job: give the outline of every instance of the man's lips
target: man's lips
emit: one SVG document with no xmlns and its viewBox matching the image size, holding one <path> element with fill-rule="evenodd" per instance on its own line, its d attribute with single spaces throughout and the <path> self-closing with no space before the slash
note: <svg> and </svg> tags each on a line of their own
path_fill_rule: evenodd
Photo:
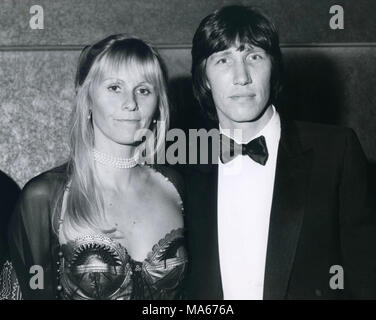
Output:
<svg viewBox="0 0 376 320">
<path fill-rule="evenodd" d="M 256 94 L 250 93 L 247 93 L 243 94 L 234 94 L 229 97 L 233 99 L 242 98 L 252 98 L 256 96 Z"/>
</svg>

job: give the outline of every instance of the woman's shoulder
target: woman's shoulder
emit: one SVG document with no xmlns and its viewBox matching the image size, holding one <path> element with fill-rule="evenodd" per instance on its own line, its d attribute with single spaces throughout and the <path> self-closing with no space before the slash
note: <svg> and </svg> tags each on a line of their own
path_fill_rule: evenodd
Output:
<svg viewBox="0 0 376 320">
<path fill-rule="evenodd" d="M 34 201 L 37 199 L 47 199 L 51 197 L 62 187 L 66 184 L 68 174 L 67 173 L 67 164 L 51 169 L 40 174 L 34 177 L 26 183 L 22 190 L 20 199 L 24 201 L 28 201 L 30 200 Z"/>
<path fill-rule="evenodd" d="M 12 215 L 8 230 L 8 238 L 10 251 L 12 252 L 12 248 L 22 247 L 24 237 L 27 237 L 28 241 L 37 243 L 39 247 L 43 247 L 42 242 L 47 245 L 49 240 L 51 216 L 59 198 L 58 195 L 61 188 L 65 187 L 66 173 L 66 165 L 60 167 L 54 168 L 38 175 L 27 182 L 22 190 Z"/>
</svg>

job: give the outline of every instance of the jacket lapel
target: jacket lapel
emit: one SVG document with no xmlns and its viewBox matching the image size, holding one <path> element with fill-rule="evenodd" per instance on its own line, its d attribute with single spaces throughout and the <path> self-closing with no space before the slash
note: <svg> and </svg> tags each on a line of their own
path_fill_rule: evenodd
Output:
<svg viewBox="0 0 376 320">
<path fill-rule="evenodd" d="M 285 299 L 290 275 L 294 259 L 300 232 L 303 220 L 306 192 L 312 158 L 310 150 L 303 150 L 299 140 L 299 133 L 294 123 L 281 119 L 281 136 L 278 153 L 272 208 L 270 218 L 264 284 L 264 299 Z"/>
<path fill-rule="evenodd" d="M 219 262 L 218 239 L 217 216 L 217 196 L 218 174 L 218 164 L 201 164 L 196 166 L 193 174 L 186 173 L 190 182 L 187 186 L 186 192 L 190 195 L 189 199 L 189 214 L 186 220 L 188 228 L 191 260 L 190 265 L 190 272 L 192 281 L 188 281 L 189 293 L 189 298 L 200 299 L 221 300 L 223 297 Z"/>
<path fill-rule="evenodd" d="M 221 278 L 220 266 L 219 259 L 218 234 L 217 206 L 218 202 L 218 165 L 213 165 L 210 177 L 209 192 L 214 196 L 210 197 L 215 201 L 212 202 L 208 211 L 210 213 L 208 216 L 208 224 L 212 227 L 212 232 L 208 233 L 209 238 L 210 236 L 209 242 L 211 245 L 211 255 L 210 264 L 211 275 L 212 281 L 210 281 L 213 285 L 213 292 L 215 292 L 213 299 L 219 300 L 223 299 L 222 283 Z"/>
</svg>

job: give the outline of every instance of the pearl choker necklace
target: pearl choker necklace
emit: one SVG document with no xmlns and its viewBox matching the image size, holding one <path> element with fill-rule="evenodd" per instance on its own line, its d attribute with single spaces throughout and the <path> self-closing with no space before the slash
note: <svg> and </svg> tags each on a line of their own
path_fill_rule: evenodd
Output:
<svg viewBox="0 0 376 320">
<path fill-rule="evenodd" d="M 112 156 L 97 150 L 93 148 L 92 153 L 93 151 L 94 160 L 106 166 L 114 168 L 123 169 L 127 169 L 132 168 L 138 165 L 138 158 L 137 156 L 129 158 L 125 158 L 115 157 Z"/>
</svg>

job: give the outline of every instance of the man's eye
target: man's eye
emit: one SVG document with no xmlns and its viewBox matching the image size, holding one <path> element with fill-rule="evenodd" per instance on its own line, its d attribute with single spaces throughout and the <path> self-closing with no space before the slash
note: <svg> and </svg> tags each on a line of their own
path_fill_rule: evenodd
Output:
<svg viewBox="0 0 376 320">
<path fill-rule="evenodd" d="M 263 55 L 262 54 L 254 53 L 255 54 L 250 54 L 248 58 L 250 60 L 254 61 L 261 60 L 263 59 Z"/>
<path fill-rule="evenodd" d="M 149 89 L 145 88 L 140 88 L 136 90 L 138 91 L 137 92 L 140 94 L 145 96 L 150 94 L 151 92 Z"/>
<path fill-rule="evenodd" d="M 120 92 L 121 89 L 119 85 L 110 85 L 109 87 L 108 85 L 108 90 L 114 92 Z"/>
<path fill-rule="evenodd" d="M 228 63 L 228 59 L 226 58 L 222 58 L 218 60 L 217 59 L 217 64 L 224 64 Z"/>
</svg>

